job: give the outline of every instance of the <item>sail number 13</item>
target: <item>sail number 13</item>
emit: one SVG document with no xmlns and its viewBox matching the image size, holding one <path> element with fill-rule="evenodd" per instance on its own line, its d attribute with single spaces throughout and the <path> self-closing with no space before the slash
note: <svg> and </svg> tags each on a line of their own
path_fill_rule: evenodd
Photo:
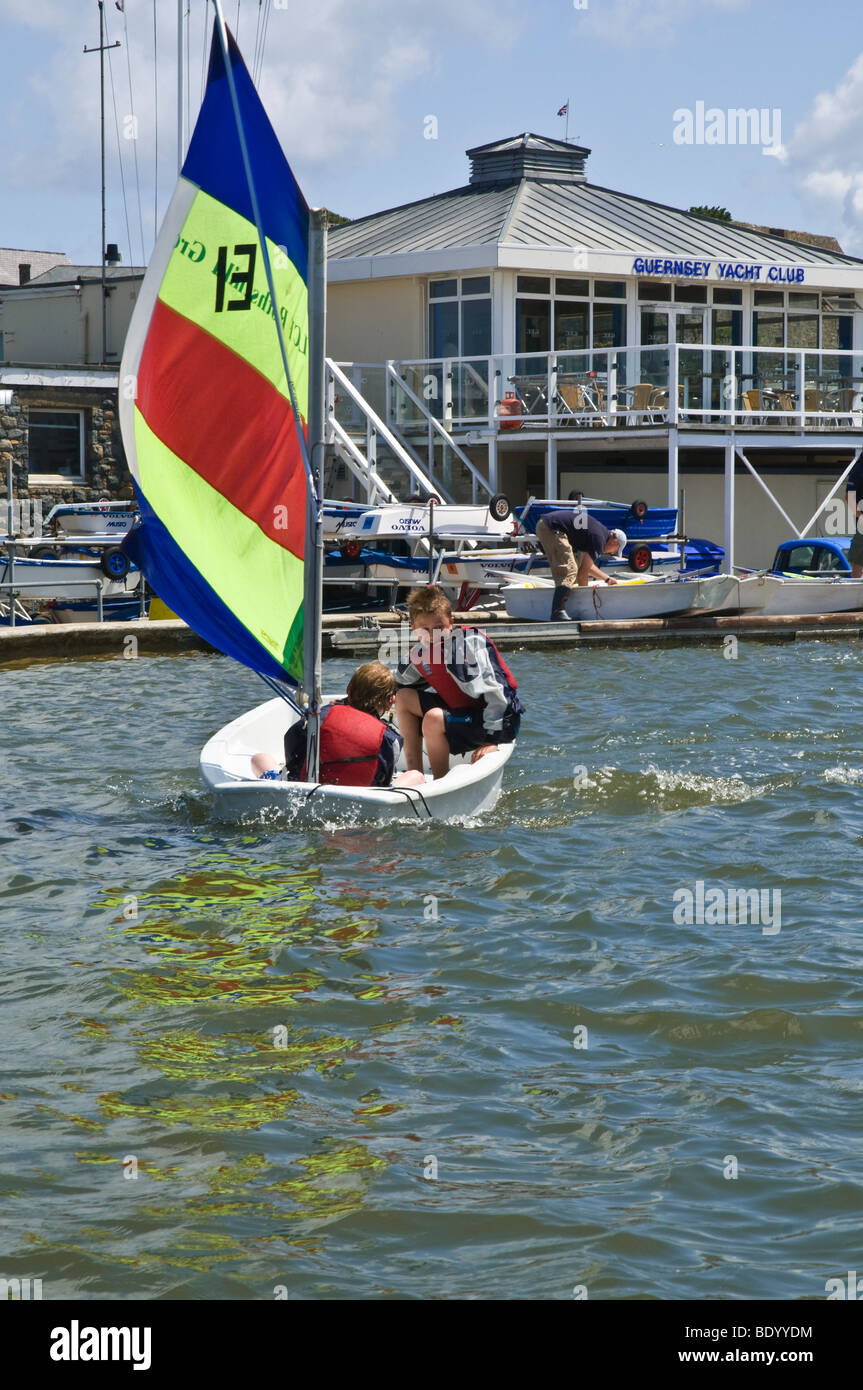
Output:
<svg viewBox="0 0 863 1390">
<path fill-rule="evenodd" d="M 217 284 L 216 288 L 215 311 L 220 313 L 224 310 L 247 310 L 251 308 L 257 250 L 256 243 L 234 245 L 233 256 L 247 258 L 247 267 L 243 270 L 236 270 L 233 260 L 228 268 L 228 246 L 219 246 L 216 264 Z M 225 292 L 228 285 L 243 292 L 242 297 L 225 302 Z"/>
</svg>

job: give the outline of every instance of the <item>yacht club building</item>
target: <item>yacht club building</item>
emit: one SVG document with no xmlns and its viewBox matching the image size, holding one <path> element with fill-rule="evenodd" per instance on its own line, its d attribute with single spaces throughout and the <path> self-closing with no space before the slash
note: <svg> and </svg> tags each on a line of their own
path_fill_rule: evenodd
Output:
<svg viewBox="0 0 863 1390">
<path fill-rule="evenodd" d="M 717 220 L 590 184 L 587 148 L 527 134 L 469 150 L 470 180 L 463 187 L 346 224 L 330 232 L 328 355 L 332 362 L 330 414 L 338 460 L 330 481 L 346 495 L 360 488 L 356 451 L 370 447 L 383 482 L 404 448 L 446 496 L 476 495 L 480 481 L 520 502 L 526 494 L 566 497 L 574 487 L 591 496 L 675 505 L 685 488 L 687 531 L 723 541 L 737 563 L 760 565 L 770 560 L 774 544 L 802 529 L 848 472 L 863 444 L 863 261 L 844 255 L 832 238 L 799 237 Z M 370 420 L 354 393 L 371 405 L 377 422 Z"/>
</svg>

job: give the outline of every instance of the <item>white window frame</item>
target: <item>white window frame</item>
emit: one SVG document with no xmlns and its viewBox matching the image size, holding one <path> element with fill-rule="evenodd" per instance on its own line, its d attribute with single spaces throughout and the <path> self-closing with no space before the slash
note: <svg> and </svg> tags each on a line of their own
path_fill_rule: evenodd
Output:
<svg viewBox="0 0 863 1390">
<path fill-rule="evenodd" d="M 85 481 L 86 475 L 86 453 L 85 410 L 71 407 L 39 405 L 28 409 L 28 482 L 38 484 L 48 483 L 53 484 L 66 484 Z M 29 433 L 32 426 L 32 416 L 40 412 L 58 414 L 77 415 L 79 423 L 78 442 L 80 471 L 75 474 L 56 474 L 32 472 L 29 467 Z"/>
</svg>

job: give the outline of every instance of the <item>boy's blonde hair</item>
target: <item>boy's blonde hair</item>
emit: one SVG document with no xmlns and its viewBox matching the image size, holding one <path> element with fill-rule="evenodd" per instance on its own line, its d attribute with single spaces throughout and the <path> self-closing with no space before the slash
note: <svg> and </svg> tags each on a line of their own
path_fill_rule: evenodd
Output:
<svg viewBox="0 0 863 1390">
<path fill-rule="evenodd" d="M 394 674 L 380 662 L 372 661 L 359 666 L 351 678 L 346 692 L 349 704 L 363 712 L 382 718 L 389 710 L 392 698 L 396 691 L 397 685 Z"/>
<path fill-rule="evenodd" d="M 439 616 L 452 620 L 452 604 L 440 587 L 435 584 L 414 589 L 408 594 L 407 605 L 410 620 L 413 624 L 419 616 Z"/>
</svg>

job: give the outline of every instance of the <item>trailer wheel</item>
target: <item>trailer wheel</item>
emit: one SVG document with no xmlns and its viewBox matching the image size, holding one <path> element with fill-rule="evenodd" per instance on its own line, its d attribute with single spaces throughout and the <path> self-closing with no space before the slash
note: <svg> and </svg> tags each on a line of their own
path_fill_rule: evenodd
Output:
<svg viewBox="0 0 863 1390">
<path fill-rule="evenodd" d="M 124 552 L 118 547 L 112 547 L 105 550 L 100 559 L 100 567 L 108 579 L 115 580 L 121 580 L 128 574 L 130 567 L 130 561 Z"/>
<path fill-rule="evenodd" d="M 645 545 L 640 545 L 633 549 L 627 557 L 627 561 L 630 568 L 637 573 L 645 573 L 651 571 L 653 564 L 653 558 L 652 553 L 649 547 Z"/>
<path fill-rule="evenodd" d="M 359 541 L 355 539 L 351 539 L 344 543 L 340 548 L 340 553 L 344 559 L 354 560 L 358 558 L 361 552 L 361 545 Z"/>
<path fill-rule="evenodd" d="M 33 547 L 33 549 L 30 553 L 31 558 L 36 559 L 52 559 L 59 558 L 61 552 L 59 547 L 47 545 Z"/>
<path fill-rule="evenodd" d="M 503 494 L 495 494 L 490 500 L 488 507 L 489 513 L 494 520 L 500 522 L 505 521 L 510 514 L 512 509 L 508 498 Z"/>
<path fill-rule="evenodd" d="M 631 504 L 630 511 L 633 516 L 639 521 L 644 519 L 648 512 L 648 504 L 643 500 L 638 499 Z"/>
</svg>

